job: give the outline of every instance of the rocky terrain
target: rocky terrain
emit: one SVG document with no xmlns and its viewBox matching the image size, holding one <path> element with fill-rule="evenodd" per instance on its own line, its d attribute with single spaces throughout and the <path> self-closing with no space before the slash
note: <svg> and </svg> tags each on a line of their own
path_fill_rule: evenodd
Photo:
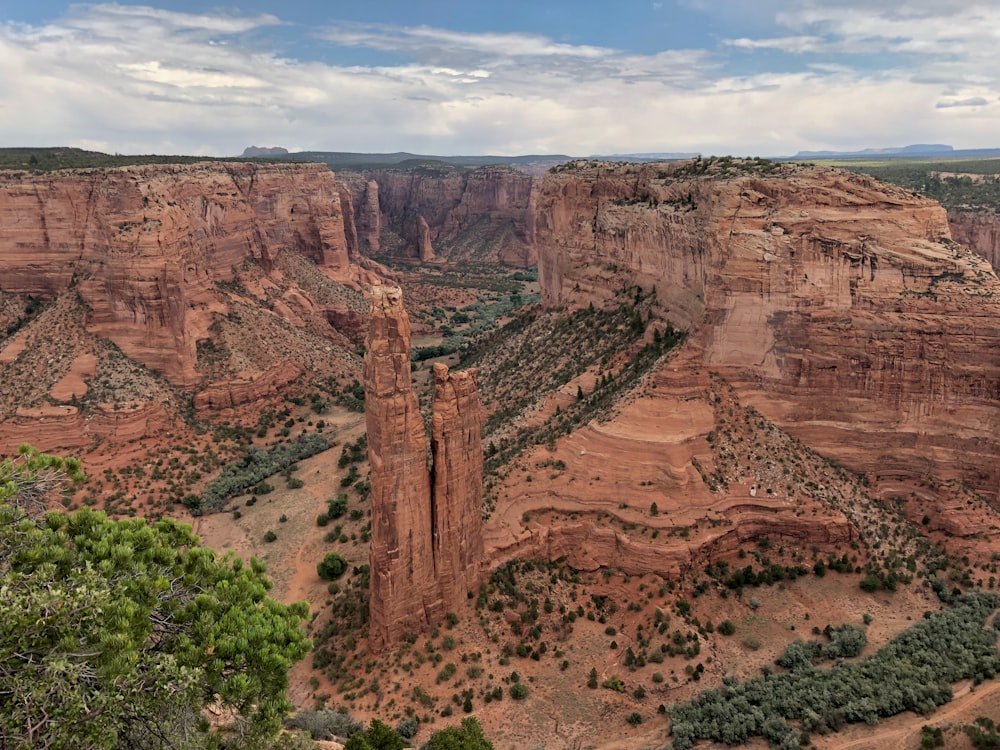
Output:
<svg viewBox="0 0 1000 750">
<path fill-rule="evenodd" d="M 1000 269 L 1000 218 L 993 208 L 950 208 L 947 213 L 949 226 L 954 240 L 968 247 L 988 260 L 995 269 Z"/>
<path fill-rule="evenodd" d="M 197 522 L 199 533 L 218 547 L 269 559 L 279 597 L 311 601 L 315 652 L 294 674 L 297 705 L 343 707 L 357 716 L 440 725 L 474 710 L 499 748 L 660 746 L 668 740 L 667 706 L 770 664 L 799 630 L 848 623 L 867 628 L 868 653 L 939 605 L 939 588 L 996 585 L 1000 430 L 999 280 L 989 263 L 952 238 L 946 212 L 936 203 L 858 174 L 754 160 L 701 159 L 667 165 L 574 163 L 536 179 L 494 168 L 465 173 L 391 170 L 335 177 L 322 166 L 218 164 L 8 175 L 0 179 L 0 402 L 4 451 L 21 442 L 82 455 L 92 477 L 75 499 L 120 514 L 184 514 L 221 481 L 306 438 L 323 438 L 323 447 L 224 493 Z M 329 549 L 341 552 L 349 567 L 336 582 L 320 581 L 315 566 Z M 484 259 L 531 266 L 537 256 L 542 304 L 529 304 L 533 276 L 482 263 Z M 372 316 L 364 291 L 382 280 L 401 284 L 403 295 L 380 286 Z M 890 729 L 906 738 L 930 715 Z M 401 262 L 388 272 L 367 255 Z"/>
</svg>

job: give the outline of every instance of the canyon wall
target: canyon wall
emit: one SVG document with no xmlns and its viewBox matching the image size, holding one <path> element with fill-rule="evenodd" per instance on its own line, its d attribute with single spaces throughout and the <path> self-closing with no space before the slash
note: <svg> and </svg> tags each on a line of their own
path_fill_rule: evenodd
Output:
<svg viewBox="0 0 1000 750">
<path fill-rule="evenodd" d="M 435 366 L 436 389 L 432 417 L 433 472 L 429 467 L 424 423 L 410 379 L 410 328 L 399 288 L 375 286 L 364 363 L 365 406 L 371 479 L 372 524 L 370 562 L 371 574 L 369 632 L 372 643 L 381 647 L 440 623 L 448 612 L 457 610 L 478 583 L 482 560 L 482 457 L 481 434 L 483 416 L 476 391 L 474 373 L 449 373 L 446 365 Z"/>
<path fill-rule="evenodd" d="M 337 182 L 326 166 L 309 164 L 251 164 L 218 162 L 183 165 L 136 166 L 111 169 L 70 170 L 38 175 L 0 171 L 0 291 L 49 299 L 74 286 L 88 308 L 87 330 L 114 342 L 125 354 L 181 385 L 191 385 L 200 379 L 195 371 L 197 340 L 206 337 L 214 312 L 225 312 L 214 285 L 233 280 L 234 270 L 250 260 L 268 271 L 281 253 L 292 248 L 311 258 L 329 277 L 347 281 L 351 276 L 348 237 L 354 239 L 353 216 L 347 215 L 347 232 Z"/>
<path fill-rule="evenodd" d="M 470 170 L 442 166 L 421 168 L 368 170 L 362 173 L 343 173 L 340 178 L 350 187 L 353 197 L 355 223 L 362 248 L 372 254 L 424 262 L 435 259 L 428 249 L 432 244 L 446 260 L 474 260 L 524 266 L 534 265 L 537 260 L 534 247 L 534 206 L 538 179 L 510 168 L 494 166 Z M 387 242 L 382 230 L 390 232 L 396 240 Z"/>
<path fill-rule="evenodd" d="M 718 372 L 735 386 L 742 399 L 807 444 L 866 476 L 883 494 L 902 493 L 946 479 L 963 479 L 993 499 L 1000 485 L 1000 283 L 990 264 L 951 239 L 945 212 L 937 203 L 867 177 L 832 169 L 723 160 L 654 165 L 575 165 L 546 176 L 539 195 L 536 235 L 543 300 L 550 306 L 580 305 L 637 285 L 656 294 L 664 316 L 691 333 L 684 347 L 687 359 Z"/>
<path fill-rule="evenodd" d="M 952 238 L 981 255 L 989 261 L 994 269 L 1000 269 L 1000 216 L 995 211 L 987 209 L 949 209 L 947 215 Z"/>
</svg>

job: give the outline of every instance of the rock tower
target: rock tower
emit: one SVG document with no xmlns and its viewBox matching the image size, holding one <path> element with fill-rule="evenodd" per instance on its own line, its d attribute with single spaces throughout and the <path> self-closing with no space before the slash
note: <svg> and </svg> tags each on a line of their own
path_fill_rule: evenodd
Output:
<svg viewBox="0 0 1000 750">
<path fill-rule="evenodd" d="M 478 583 L 483 554 L 482 521 L 482 482 L 483 460 L 481 437 L 483 414 L 476 387 L 475 371 L 450 373 L 446 365 L 434 365 L 435 391 L 432 414 L 432 468 L 428 466 L 427 436 L 410 375 L 410 330 L 399 287 L 376 286 L 373 290 L 371 318 L 366 342 L 364 373 L 368 451 L 371 468 L 372 536 L 371 545 L 370 642 L 381 647 L 440 622 L 448 612 L 456 610 Z"/>
</svg>

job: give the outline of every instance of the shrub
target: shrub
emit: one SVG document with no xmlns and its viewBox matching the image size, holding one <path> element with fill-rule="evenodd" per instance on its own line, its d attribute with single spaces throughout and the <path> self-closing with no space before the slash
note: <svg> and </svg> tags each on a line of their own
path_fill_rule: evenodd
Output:
<svg viewBox="0 0 1000 750">
<path fill-rule="evenodd" d="M 268 530 L 263 537 L 263 541 L 267 543 L 271 543 L 277 540 L 277 534 L 272 530 Z"/>
<path fill-rule="evenodd" d="M 285 722 L 288 728 L 302 730 L 308 732 L 311 738 L 315 740 L 329 741 L 338 737 L 345 739 L 364 730 L 363 725 L 346 714 L 324 708 L 318 710 L 304 709 L 299 711 Z"/>
<path fill-rule="evenodd" d="M 717 629 L 720 634 L 727 636 L 733 635 L 736 631 L 736 627 L 730 620 L 725 620 L 721 623 L 720 623 Z"/>
<path fill-rule="evenodd" d="M 520 681 L 511 685 L 509 689 L 510 697 L 516 700 L 523 700 L 529 695 L 529 691 L 526 685 Z"/>
<path fill-rule="evenodd" d="M 419 720 L 415 717 L 407 717 L 400 721 L 396 728 L 396 732 L 405 739 L 412 739 L 417 733 L 419 726 Z"/>
<path fill-rule="evenodd" d="M 348 565 L 347 561 L 338 552 L 329 552 L 317 566 L 317 574 L 324 580 L 334 580 L 342 576 L 347 569 Z"/>
<path fill-rule="evenodd" d="M 626 717 L 626 721 L 633 726 L 638 726 L 643 722 L 643 718 L 641 714 L 637 712 L 632 712 Z"/>
<path fill-rule="evenodd" d="M 620 693 L 624 693 L 625 689 L 624 683 L 617 676 L 613 676 L 602 682 L 602 687 L 613 690 Z"/>
<path fill-rule="evenodd" d="M 824 656 L 829 659 L 846 658 L 857 656 L 860 654 L 867 642 L 866 635 L 864 631 L 850 624 L 844 624 L 835 628 L 827 627 L 824 632 L 831 641 L 823 649 Z"/>
</svg>

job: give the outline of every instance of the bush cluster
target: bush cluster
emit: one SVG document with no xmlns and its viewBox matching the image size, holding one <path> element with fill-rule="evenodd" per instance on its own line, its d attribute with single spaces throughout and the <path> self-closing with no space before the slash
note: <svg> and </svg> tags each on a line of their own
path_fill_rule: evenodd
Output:
<svg viewBox="0 0 1000 750">
<path fill-rule="evenodd" d="M 923 714 L 952 699 L 951 683 L 970 678 L 980 680 L 994 677 L 1000 666 L 996 645 L 997 632 L 985 629 L 986 618 L 1000 603 L 1000 596 L 975 592 L 967 594 L 955 605 L 906 630 L 876 654 L 857 662 L 840 664 L 830 670 L 820 670 L 796 658 L 798 668 L 786 674 L 769 674 L 740 683 L 730 677 L 723 688 L 704 692 L 692 701 L 671 707 L 671 729 L 676 750 L 688 750 L 701 738 L 732 744 L 742 744 L 754 736 L 762 736 L 780 747 L 799 747 L 800 732 L 788 724 L 788 720 L 799 720 L 806 732 L 833 732 L 845 723 L 863 722 L 874 724 L 878 719 L 910 710 Z M 836 635 L 839 650 L 856 648 L 858 639 L 852 631 L 830 631 Z"/>
</svg>

